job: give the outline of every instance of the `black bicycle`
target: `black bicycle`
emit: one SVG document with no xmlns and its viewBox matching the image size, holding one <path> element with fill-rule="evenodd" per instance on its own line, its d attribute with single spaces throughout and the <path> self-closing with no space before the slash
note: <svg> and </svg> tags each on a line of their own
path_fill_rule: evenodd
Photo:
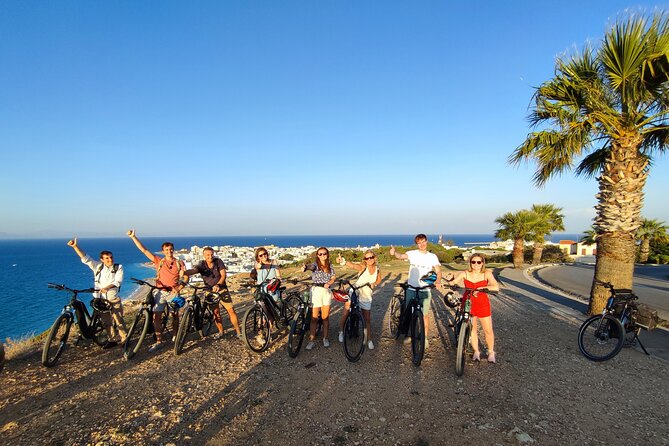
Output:
<svg viewBox="0 0 669 446">
<path fill-rule="evenodd" d="M 344 323 L 343 338 L 344 338 L 343 347 L 346 358 L 351 362 L 357 362 L 364 352 L 365 348 L 367 333 L 366 323 L 359 305 L 359 298 L 357 290 L 368 286 L 372 286 L 368 283 L 358 286 L 353 285 L 349 280 L 340 280 L 340 290 L 343 284 L 350 286 L 346 296 L 350 302 L 350 308 Z M 343 291 L 338 292 L 343 293 Z"/>
<path fill-rule="evenodd" d="M 427 298 L 427 293 L 421 293 L 421 291 L 434 288 L 433 284 L 417 287 L 412 286 L 407 283 L 403 283 L 395 285 L 403 290 L 403 294 L 396 294 L 391 300 L 389 322 L 390 335 L 397 339 L 401 333 L 411 337 L 412 355 L 412 361 L 414 365 L 419 366 L 423 359 L 425 347 L 425 330 L 422 306 L 422 301 Z M 416 297 L 410 300 L 408 308 L 405 307 L 406 299 L 406 294 L 409 289 L 415 290 Z"/>
<path fill-rule="evenodd" d="M 202 288 L 192 284 L 183 283 L 194 291 L 186 299 L 186 303 L 180 318 L 179 326 L 174 345 L 174 352 L 176 356 L 182 353 L 188 334 L 197 332 L 202 340 L 208 334 L 213 324 L 213 312 L 209 307 L 209 302 L 205 302 L 205 298 L 200 293 L 211 291 L 211 287 L 203 286 Z M 207 325 L 205 328 L 205 319 Z M 218 303 L 218 298 L 215 302 Z"/>
<path fill-rule="evenodd" d="M 155 339 L 157 339 L 153 322 L 152 311 L 155 301 L 154 292 L 161 291 L 171 291 L 171 287 L 158 286 L 143 280 L 132 278 L 131 281 L 137 284 L 149 287 L 148 291 L 145 298 L 136 314 L 123 347 L 123 355 L 127 361 L 137 354 L 147 334 L 153 333 Z M 163 312 L 162 319 L 164 332 L 166 329 L 169 315 L 178 312 L 178 308 L 168 301 L 168 311 Z"/>
<path fill-rule="evenodd" d="M 630 289 L 616 289 L 608 282 L 597 282 L 609 289 L 610 294 L 605 307 L 601 315 L 595 315 L 587 319 L 579 329 L 578 340 L 578 347 L 582 354 L 588 359 L 596 362 L 609 360 L 617 355 L 625 345 L 632 346 L 638 343 L 645 354 L 650 355 L 641 342 L 639 335 L 641 329 L 653 330 L 657 322 L 657 312 L 641 308 L 637 302 L 638 298 Z"/>
<path fill-rule="evenodd" d="M 111 306 L 107 300 L 102 298 L 95 298 L 91 300 L 92 314 L 90 314 L 84 302 L 78 299 L 78 293 L 93 293 L 99 291 L 93 288 L 78 290 L 69 288 L 64 285 L 49 283 L 48 287 L 61 291 L 65 291 L 71 294 L 69 302 L 63 308 L 62 312 L 55 321 L 49 331 L 44 344 L 42 354 L 42 364 L 47 367 L 52 367 L 57 363 L 65 348 L 70 332 L 72 324 L 76 321 L 79 332 L 75 345 L 82 339 L 91 340 L 101 347 L 108 343 L 108 334 L 103 324 L 101 313 L 111 311 Z"/>
<path fill-rule="evenodd" d="M 287 345 L 288 356 L 295 359 L 298 355 L 304 340 L 305 335 L 309 333 L 310 329 L 313 309 L 311 299 L 311 288 L 303 291 L 299 294 L 300 300 L 292 321 L 290 327 Z M 318 317 L 316 335 L 320 334 L 323 322 L 321 315 Z"/>
<path fill-rule="evenodd" d="M 250 287 L 255 289 L 254 294 L 254 302 L 244 315 L 242 323 L 242 336 L 248 348 L 254 352 L 259 353 L 267 349 L 271 339 L 272 325 L 278 330 L 286 328 L 292 320 L 301 300 L 297 292 L 290 292 L 283 296 L 286 286 L 278 287 L 279 297 L 278 302 L 267 292 L 265 287 L 270 281 L 268 280 L 258 285 L 251 284 Z"/>
</svg>

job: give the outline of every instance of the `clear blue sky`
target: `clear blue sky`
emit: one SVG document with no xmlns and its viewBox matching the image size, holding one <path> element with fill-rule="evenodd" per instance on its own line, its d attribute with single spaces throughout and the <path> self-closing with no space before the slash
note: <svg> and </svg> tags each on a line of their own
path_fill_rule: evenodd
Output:
<svg viewBox="0 0 669 446">
<path fill-rule="evenodd" d="M 496 227 L 494 219 L 503 213 L 547 202 L 564 208 L 567 232 L 580 232 L 589 227 L 594 212 L 596 181 L 567 175 L 538 190 L 531 183 L 534 165 L 511 167 L 505 161 L 530 131 L 526 118 L 534 87 L 553 76 L 555 55 L 600 40 L 608 26 L 627 9 L 649 11 L 656 7 L 669 9 L 669 3 L 603 1 L 516 2 L 354 1 L 214 1 L 210 2 L 128 1 L 17 1 L 0 1 L 0 236 L 120 236 L 131 226 L 141 235 L 361 234 L 394 233 L 491 233 Z M 645 216 L 669 221 L 667 202 L 669 161 L 666 156 L 656 160 L 646 190 Z"/>
</svg>

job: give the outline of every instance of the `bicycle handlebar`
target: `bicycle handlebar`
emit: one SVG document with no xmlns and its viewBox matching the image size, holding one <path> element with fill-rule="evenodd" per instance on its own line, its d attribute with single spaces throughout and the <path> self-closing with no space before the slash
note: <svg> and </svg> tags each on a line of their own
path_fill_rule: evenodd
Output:
<svg viewBox="0 0 669 446">
<path fill-rule="evenodd" d="M 619 299 L 630 300 L 637 300 L 638 296 L 635 295 L 631 289 L 621 289 L 623 288 L 616 289 L 610 282 L 606 282 L 597 280 L 595 280 L 595 283 L 599 284 L 609 289 L 613 296 Z M 629 296 L 623 296 L 627 294 Z"/>
<path fill-rule="evenodd" d="M 418 287 L 413 286 L 408 284 L 409 283 L 404 282 L 404 283 L 395 284 L 395 287 L 399 287 L 405 290 L 408 288 L 411 288 L 418 291 L 429 288 L 435 288 L 435 284 L 429 284 L 424 286 Z"/>
<path fill-rule="evenodd" d="M 150 288 L 155 289 L 166 291 L 172 291 L 172 287 L 160 286 L 152 284 L 146 281 L 134 278 L 131 278 L 131 281 L 136 284 L 149 286 Z"/>
<path fill-rule="evenodd" d="M 56 289 L 62 291 L 67 291 L 75 294 L 82 293 L 88 293 L 99 292 L 100 290 L 94 288 L 90 288 L 77 290 L 69 288 L 62 284 L 49 283 L 46 285 L 50 288 Z"/>
<path fill-rule="evenodd" d="M 366 283 L 362 285 L 358 286 L 356 286 L 346 279 L 340 279 L 339 281 L 341 287 L 341 284 L 346 284 L 353 289 L 356 290 L 366 287 L 369 287 L 371 290 L 372 288 L 371 283 Z"/>
</svg>

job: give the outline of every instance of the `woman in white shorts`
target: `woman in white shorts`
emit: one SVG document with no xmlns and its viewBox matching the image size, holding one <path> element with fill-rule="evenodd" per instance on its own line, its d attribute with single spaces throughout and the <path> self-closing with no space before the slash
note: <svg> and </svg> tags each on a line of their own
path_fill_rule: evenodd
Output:
<svg viewBox="0 0 669 446">
<path fill-rule="evenodd" d="M 355 287 L 370 283 L 370 287 L 363 287 L 358 289 L 357 292 L 359 299 L 359 304 L 361 309 L 367 326 L 366 333 L 366 337 L 369 350 L 374 349 L 374 345 L 371 339 L 371 309 L 373 289 L 380 283 L 381 277 L 374 252 L 368 249 L 364 254 L 362 263 L 356 262 L 348 262 L 339 255 L 336 261 L 342 266 L 348 267 L 357 271 L 360 273 L 354 285 Z M 343 342 L 343 331 L 345 320 L 350 308 L 350 302 L 346 302 L 343 314 L 340 321 L 339 342 Z"/>
<path fill-rule="evenodd" d="M 312 280 L 313 284 L 311 288 L 312 300 L 312 320 L 310 328 L 310 340 L 306 347 L 307 350 L 311 350 L 315 345 L 315 338 L 319 315 L 322 319 L 323 323 L 323 343 L 324 347 L 329 347 L 328 333 L 329 327 L 329 314 L 332 297 L 332 293 L 330 289 L 335 280 L 335 273 L 329 258 L 329 251 L 324 247 L 317 248 L 316 261 L 304 265 L 304 271 L 308 270 L 312 272 Z"/>
</svg>

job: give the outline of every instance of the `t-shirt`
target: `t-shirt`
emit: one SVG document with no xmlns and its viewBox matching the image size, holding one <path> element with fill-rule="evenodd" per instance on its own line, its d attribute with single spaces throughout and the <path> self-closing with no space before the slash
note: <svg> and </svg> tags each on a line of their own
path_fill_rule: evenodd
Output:
<svg viewBox="0 0 669 446">
<path fill-rule="evenodd" d="M 180 260 L 175 258 L 170 261 L 161 258 L 155 255 L 153 263 L 157 270 L 159 284 L 168 287 L 174 287 L 178 285 L 180 277 L 180 271 L 182 272 L 184 268 Z M 160 264 L 162 259 L 162 265 Z"/>
<path fill-rule="evenodd" d="M 428 252 L 423 253 L 419 250 L 413 250 L 406 252 L 410 264 L 408 284 L 415 287 L 421 287 L 428 284 L 420 280 L 421 277 L 433 270 L 433 267 L 440 265 L 438 258 L 435 254 Z"/>
<path fill-rule="evenodd" d="M 319 269 L 316 262 L 307 265 L 307 270 L 312 271 L 312 282 L 315 284 L 324 284 L 330 281 L 330 280 L 335 274 L 332 264 L 330 262 L 329 265 L 330 273 L 328 273 Z"/>
<path fill-rule="evenodd" d="M 212 287 L 215 285 L 219 284 L 221 276 L 220 270 L 228 270 L 225 264 L 219 257 L 214 257 L 212 262 L 213 264 L 212 269 L 208 266 L 206 261 L 202 260 L 197 266 L 185 272 L 186 275 L 200 274 L 203 280 L 206 285 Z M 226 286 L 225 282 L 218 286 L 224 287 Z"/>
</svg>

